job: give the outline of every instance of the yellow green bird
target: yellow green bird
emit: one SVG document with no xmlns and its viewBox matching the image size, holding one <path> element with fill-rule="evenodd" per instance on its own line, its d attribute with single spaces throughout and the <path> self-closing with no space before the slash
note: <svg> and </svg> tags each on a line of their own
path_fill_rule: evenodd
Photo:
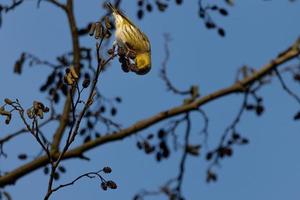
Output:
<svg viewBox="0 0 300 200">
<path fill-rule="evenodd" d="M 124 15 L 121 11 L 114 7 L 111 3 L 107 3 L 107 5 L 111 10 L 115 20 L 115 25 L 116 29 L 115 33 L 116 43 L 121 47 L 128 51 L 133 52 L 136 56 L 134 60 L 135 62 L 135 69 L 130 69 L 137 74 L 143 75 L 149 72 L 151 68 L 151 46 L 148 37 L 135 25 L 131 21 L 128 17 Z"/>
</svg>

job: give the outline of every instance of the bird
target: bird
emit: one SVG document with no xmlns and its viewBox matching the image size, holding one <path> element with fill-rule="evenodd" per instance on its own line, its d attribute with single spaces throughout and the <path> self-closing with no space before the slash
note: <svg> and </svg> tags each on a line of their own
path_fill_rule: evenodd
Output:
<svg viewBox="0 0 300 200">
<path fill-rule="evenodd" d="M 134 66 L 129 69 L 139 75 L 143 75 L 148 73 L 151 69 L 151 47 L 150 42 L 146 34 L 141 31 L 125 14 L 108 2 L 107 5 L 110 9 L 114 18 L 116 31 L 115 32 L 115 40 L 114 44 L 116 44 L 120 47 L 125 49 L 128 52 L 132 52 L 135 56 L 134 60 L 135 64 L 130 66 Z"/>
</svg>

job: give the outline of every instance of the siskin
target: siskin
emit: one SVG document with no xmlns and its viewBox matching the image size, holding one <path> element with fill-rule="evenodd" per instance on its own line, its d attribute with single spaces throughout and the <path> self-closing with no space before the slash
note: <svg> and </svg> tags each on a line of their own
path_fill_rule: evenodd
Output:
<svg viewBox="0 0 300 200">
<path fill-rule="evenodd" d="M 116 30 L 115 34 L 116 40 L 115 42 L 117 43 L 119 47 L 124 48 L 128 52 L 133 52 L 135 55 L 135 66 L 131 70 L 135 72 L 136 74 L 143 75 L 149 72 L 151 68 L 151 48 L 150 43 L 146 35 L 124 15 L 121 11 L 114 7 L 111 3 L 107 3 L 107 6 L 110 8 L 115 19 L 115 24 Z"/>
</svg>

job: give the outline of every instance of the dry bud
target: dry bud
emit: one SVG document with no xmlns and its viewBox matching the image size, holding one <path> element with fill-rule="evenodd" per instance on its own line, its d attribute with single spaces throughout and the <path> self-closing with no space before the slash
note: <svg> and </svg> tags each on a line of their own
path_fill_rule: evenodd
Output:
<svg viewBox="0 0 300 200">
<path fill-rule="evenodd" d="M 45 106 L 44 107 L 43 103 L 36 101 L 34 101 L 33 104 L 33 108 L 36 110 L 42 109 L 43 110 Z"/>
<path fill-rule="evenodd" d="M 66 74 L 68 75 L 65 75 L 64 79 L 66 83 L 66 84 L 71 85 L 75 84 L 74 83 L 74 81 L 70 74 Z"/>
<path fill-rule="evenodd" d="M 103 170 L 104 173 L 111 173 L 112 171 L 113 170 L 109 167 L 104 167 Z"/>
<path fill-rule="evenodd" d="M 0 115 L 8 116 L 12 114 L 8 111 L 4 110 L 4 109 L 2 106 L 0 110 Z"/>
<path fill-rule="evenodd" d="M 5 98 L 4 101 L 6 104 L 10 105 L 14 102 L 13 101 L 7 98 Z"/>
<path fill-rule="evenodd" d="M 112 25 L 111 24 L 108 16 L 106 16 L 105 19 L 105 26 L 107 29 L 111 29 L 112 27 Z"/>
<path fill-rule="evenodd" d="M 66 68 L 65 71 L 66 74 L 70 73 L 70 68 Z"/>
<path fill-rule="evenodd" d="M 106 29 L 105 34 L 105 38 L 110 38 L 112 34 L 111 33 L 108 29 Z"/>
<path fill-rule="evenodd" d="M 120 47 L 118 47 L 118 55 L 120 56 L 124 56 L 125 54 L 126 53 L 124 48 Z"/>
<path fill-rule="evenodd" d="M 209 172 L 208 170 L 207 175 L 206 181 L 208 182 L 215 181 L 213 182 L 217 181 L 217 176 L 214 172 L 210 171 Z"/>
<path fill-rule="evenodd" d="M 197 85 L 193 85 L 191 88 L 191 92 L 190 90 L 192 98 L 194 99 L 198 97 L 199 97 L 199 87 Z"/>
<path fill-rule="evenodd" d="M 201 146 L 199 145 L 187 145 L 186 148 L 186 152 L 191 155 L 196 156 L 200 155 L 199 154 L 199 153 Z"/>
<path fill-rule="evenodd" d="M 40 108 L 37 112 L 37 116 L 41 117 L 39 118 L 42 119 L 43 119 L 43 110 L 41 109 Z"/>
<path fill-rule="evenodd" d="M 83 88 L 87 88 L 90 84 L 90 79 L 84 79 L 84 82 L 83 80 L 82 86 Z"/>
<path fill-rule="evenodd" d="M 132 51 L 129 51 L 128 53 L 128 57 L 131 59 L 135 59 L 136 57 L 136 53 Z"/>
<path fill-rule="evenodd" d="M 88 99 L 87 103 L 89 106 L 93 104 L 94 100 L 95 95 L 96 97 L 96 92 L 94 91 L 91 97 L 91 98 Z"/>
<path fill-rule="evenodd" d="M 33 119 L 34 115 L 33 110 L 32 108 L 28 109 L 27 110 L 27 116 L 31 119 Z"/>
<path fill-rule="evenodd" d="M 95 39 L 103 38 L 103 27 L 101 23 L 97 23 L 96 25 L 95 32 Z"/>
<path fill-rule="evenodd" d="M 77 79 L 79 78 L 75 70 L 74 66 L 71 66 L 70 69 L 70 73 L 72 77 L 72 78 Z"/>
<path fill-rule="evenodd" d="M 117 189 L 117 185 L 114 181 L 110 180 L 106 182 L 107 187 L 111 188 L 112 189 Z"/>
<path fill-rule="evenodd" d="M 50 109 L 47 107 L 46 106 L 43 110 L 43 112 L 47 113 L 47 111 L 48 113 Z"/>
<path fill-rule="evenodd" d="M 113 55 L 114 53 L 114 49 L 110 49 L 106 52 L 110 55 Z"/>
<path fill-rule="evenodd" d="M 28 158 L 29 157 L 25 154 L 19 154 L 18 157 L 20 160 L 24 160 Z"/>
<path fill-rule="evenodd" d="M 89 35 L 92 36 L 93 36 L 95 31 L 96 25 L 96 23 L 92 23 L 89 31 Z"/>
<path fill-rule="evenodd" d="M 105 192 L 107 189 L 107 184 L 104 182 L 101 183 L 101 187 Z"/>
<path fill-rule="evenodd" d="M 9 115 L 7 115 L 5 121 L 6 124 L 9 124 L 11 120 L 11 114 Z"/>
</svg>

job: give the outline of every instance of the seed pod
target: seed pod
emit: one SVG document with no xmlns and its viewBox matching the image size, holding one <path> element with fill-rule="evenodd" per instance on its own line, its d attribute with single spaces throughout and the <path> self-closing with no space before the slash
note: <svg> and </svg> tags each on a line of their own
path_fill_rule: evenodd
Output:
<svg viewBox="0 0 300 200">
<path fill-rule="evenodd" d="M 144 13 L 142 9 L 140 9 L 137 11 L 137 15 L 138 19 L 142 19 L 144 15 Z"/>
<path fill-rule="evenodd" d="M 31 108 L 27 110 L 27 116 L 31 119 L 33 119 L 34 116 L 33 111 Z"/>
<path fill-rule="evenodd" d="M 119 47 L 118 50 L 118 55 L 121 56 L 125 55 L 125 49 L 121 47 Z"/>
<path fill-rule="evenodd" d="M 11 113 L 3 109 L 0 109 L 0 115 L 8 116 L 12 114 Z"/>
<path fill-rule="evenodd" d="M 129 51 L 128 53 L 128 57 L 131 59 L 135 59 L 136 57 L 136 53 L 132 51 Z"/>
<path fill-rule="evenodd" d="M 109 167 L 104 167 L 103 170 L 104 173 L 108 173 L 107 174 L 112 172 L 112 169 Z"/>
<path fill-rule="evenodd" d="M 151 4 L 147 4 L 146 7 L 147 11 L 150 12 L 152 11 L 152 5 Z"/>
<path fill-rule="evenodd" d="M 108 16 L 106 16 L 105 19 L 105 26 L 107 29 L 111 29 L 112 27 L 112 25 L 111 24 Z"/>
<path fill-rule="evenodd" d="M 112 34 L 111 33 L 108 29 L 106 29 L 105 34 L 105 38 L 110 38 Z"/>
<path fill-rule="evenodd" d="M 58 180 L 60 177 L 58 172 L 55 172 L 53 175 L 54 180 Z"/>
<path fill-rule="evenodd" d="M 13 101 L 7 98 L 5 98 L 4 101 L 6 104 L 10 105 L 14 102 Z"/>
<path fill-rule="evenodd" d="M 84 79 L 83 84 L 82 82 L 82 87 L 85 88 L 87 88 L 88 87 L 90 83 L 90 79 Z"/>
<path fill-rule="evenodd" d="M 25 154 L 19 154 L 18 157 L 20 160 L 24 160 L 28 158 L 29 157 Z"/>
<path fill-rule="evenodd" d="M 43 119 L 43 110 L 42 109 L 38 109 L 37 113 L 37 117 L 38 116 L 41 118 L 39 119 Z"/>
<path fill-rule="evenodd" d="M 101 183 L 101 187 L 105 192 L 107 190 L 107 186 L 105 182 L 103 182 Z"/>
<path fill-rule="evenodd" d="M 75 70 L 74 66 L 71 66 L 70 69 L 70 73 L 74 79 L 78 79 L 79 78 Z"/>
<path fill-rule="evenodd" d="M 198 145 L 187 145 L 186 148 L 186 152 L 191 155 L 196 156 L 200 155 L 199 154 L 200 148 L 202 146 Z"/>
<path fill-rule="evenodd" d="M 49 168 L 47 167 L 46 166 L 43 170 L 43 171 L 45 175 L 49 174 Z"/>
<path fill-rule="evenodd" d="M 117 189 L 117 185 L 114 181 L 110 180 L 109 179 L 106 183 L 107 187 L 111 188 L 112 189 Z"/>
<path fill-rule="evenodd" d="M 140 6 L 140 7 L 144 5 L 144 1 L 142 0 L 138 0 L 138 6 Z"/>
<path fill-rule="evenodd" d="M 122 70 L 126 73 L 128 73 L 130 71 L 128 65 L 127 67 L 126 63 L 122 63 L 121 66 Z"/>
<path fill-rule="evenodd" d="M 9 124 L 11 120 L 11 114 L 9 115 L 7 115 L 5 121 L 6 124 Z"/>
<path fill-rule="evenodd" d="M 60 172 L 65 173 L 66 171 L 65 167 L 61 166 L 59 166 L 58 169 Z"/>
<path fill-rule="evenodd" d="M 94 97 L 95 97 L 97 93 L 95 92 L 94 92 L 91 97 L 92 98 L 89 98 L 87 102 L 88 106 L 91 106 L 92 105 L 94 101 Z"/>
<path fill-rule="evenodd" d="M 96 25 L 96 23 L 92 23 L 89 31 L 89 35 L 92 36 L 93 36 L 95 31 Z"/>
<path fill-rule="evenodd" d="M 47 107 L 46 106 L 43 110 L 43 112 L 47 113 L 47 111 L 48 113 L 50 109 Z"/>
<path fill-rule="evenodd" d="M 74 83 L 74 81 L 70 75 L 69 74 L 65 76 L 64 79 L 68 85 L 73 85 Z"/>
<path fill-rule="evenodd" d="M 70 73 L 70 68 L 66 68 L 65 71 L 66 74 Z"/>
<path fill-rule="evenodd" d="M 103 38 L 103 27 L 101 23 L 97 23 L 96 25 L 95 34 L 95 39 Z"/>
<path fill-rule="evenodd" d="M 37 110 L 42 109 L 43 110 L 45 106 L 40 102 L 36 101 L 34 101 L 33 104 L 34 109 Z"/>
<path fill-rule="evenodd" d="M 113 55 L 114 53 L 114 49 L 110 49 L 106 52 L 110 55 Z"/>
</svg>

